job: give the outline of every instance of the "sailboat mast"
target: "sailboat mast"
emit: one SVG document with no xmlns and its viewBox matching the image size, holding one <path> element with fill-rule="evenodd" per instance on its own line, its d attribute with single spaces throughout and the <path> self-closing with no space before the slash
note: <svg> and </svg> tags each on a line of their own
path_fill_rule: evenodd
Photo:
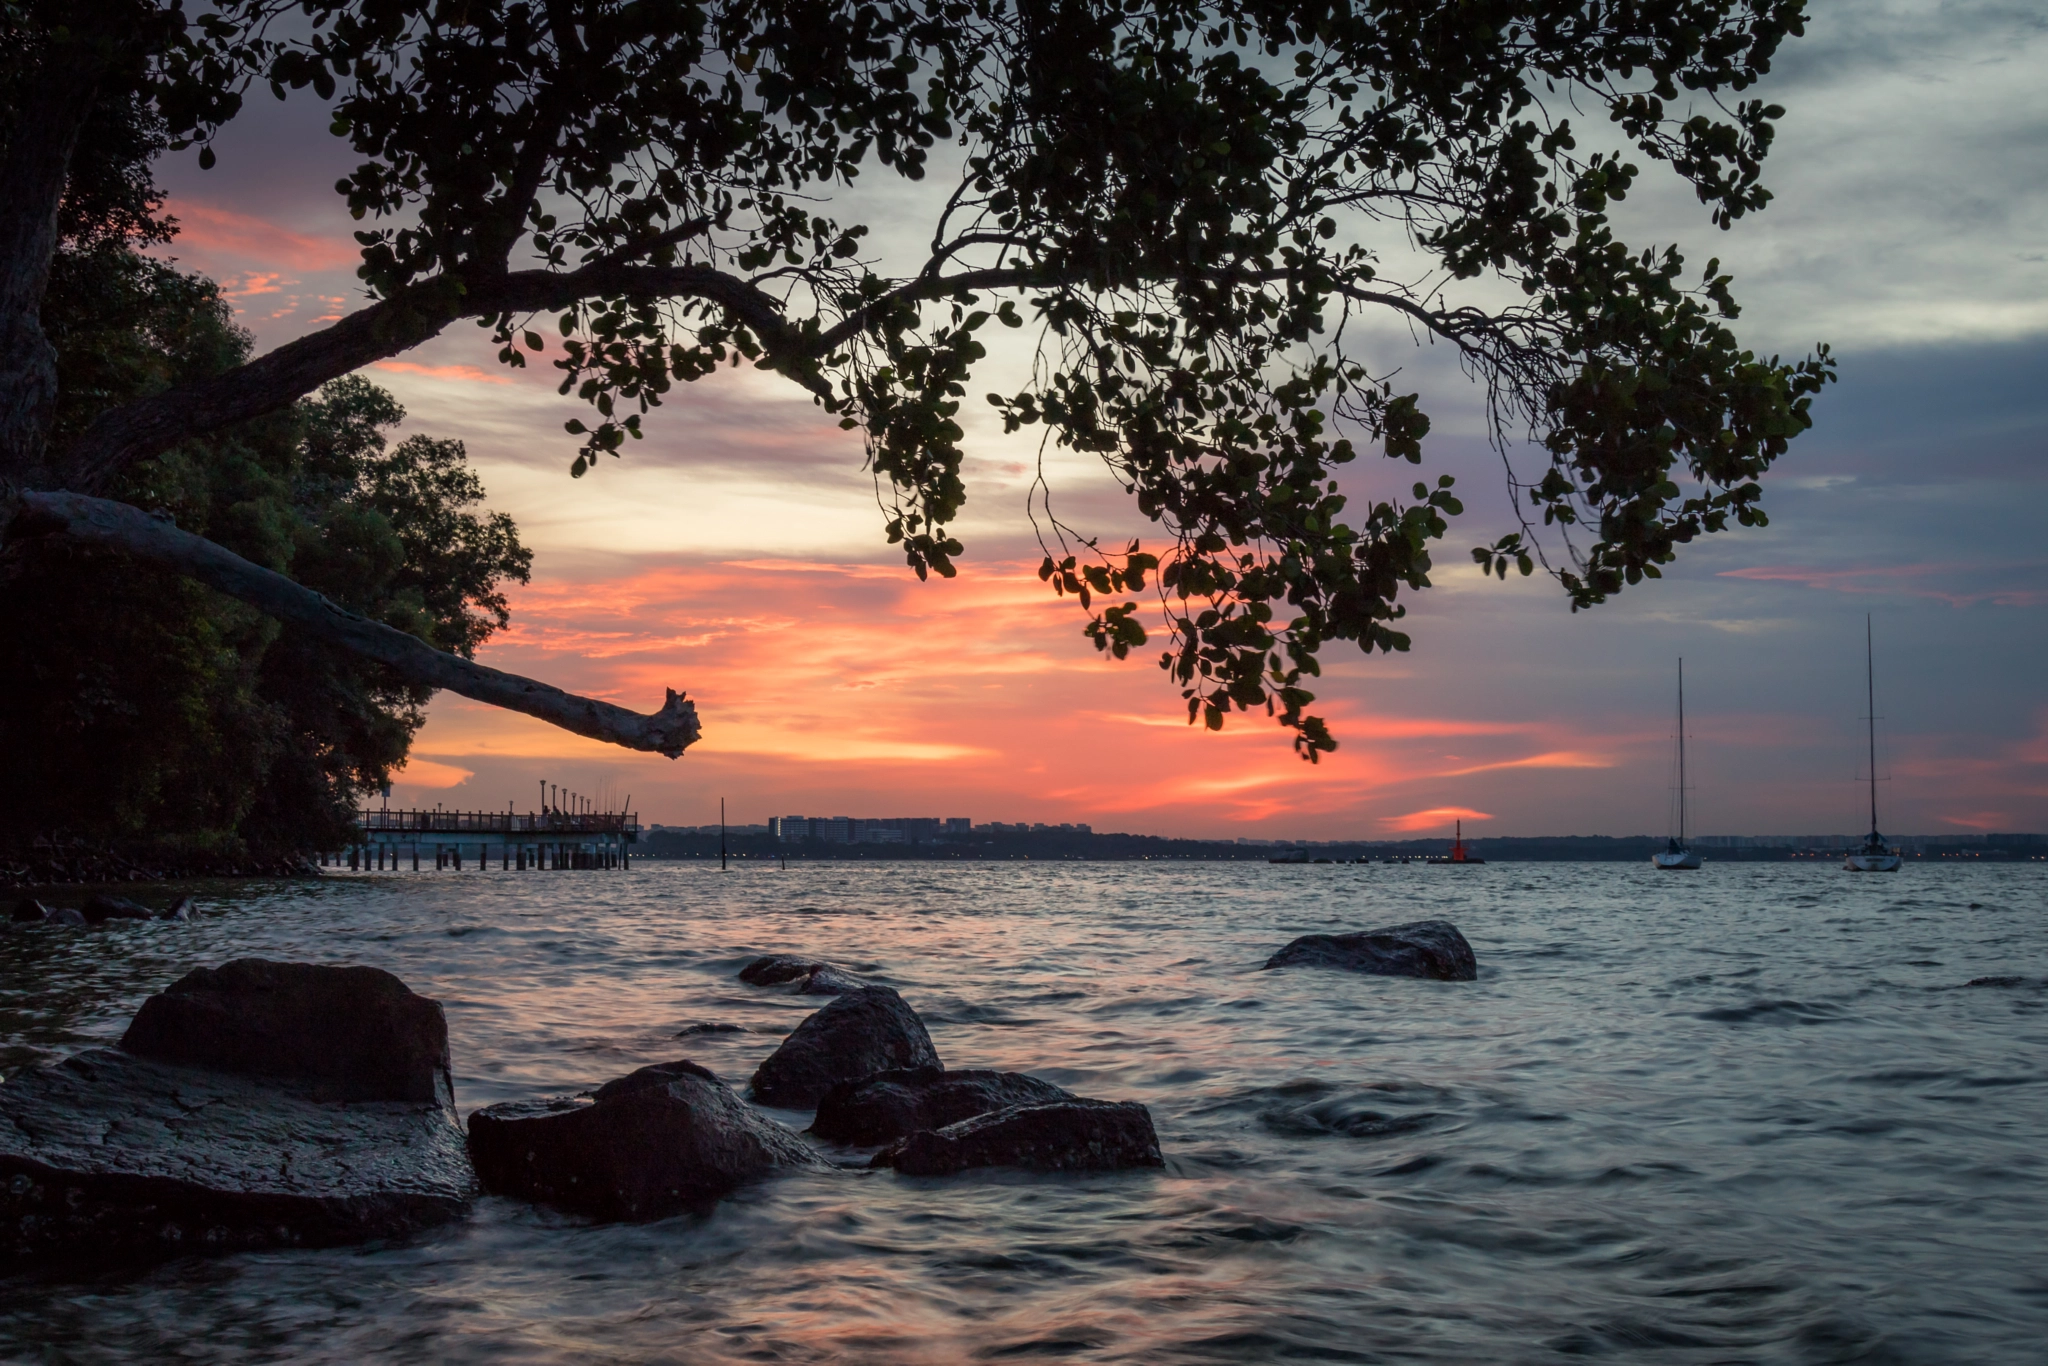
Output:
<svg viewBox="0 0 2048 1366">
<path fill-rule="evenodd" d="M 1878 826 L 1876 806 L 1874 725 L 1875 719 L 1874 696 L 1874 650 L 1872 634 L 1871 615 L 1866 614 L 1867 714 L 1869 755 L 1869 783 L 1871 828 L 1873 835 L 1877 832 Z"/>
<path fill-rule="evenodd" d="M 1678 781 L 1679 785 L 1678 800 L 1678 841 L 1682 848 L 1686 842 L 1686 787 L 1685 738 L 1683 700 L 1683 662 L 1680 656 L 1678 663 Z"/>
</svg>

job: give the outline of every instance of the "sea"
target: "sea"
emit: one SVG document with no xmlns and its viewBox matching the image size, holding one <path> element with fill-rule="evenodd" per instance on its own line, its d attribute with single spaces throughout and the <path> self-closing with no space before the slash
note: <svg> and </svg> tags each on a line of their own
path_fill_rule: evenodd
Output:
<svg viewBox="0 0 2048 1366">
<path fill-rule="evenodd" d="M 396 1244 L 185 1259 L 98 1273 L 17 1268 L 0 1283 L 0 1360 L 35 1362 L 847 1362 L 2040 1363 L 2048 1359 L 2048 864 L 1914 865 L 1888 877 L 1811 864 L 1725 864 L 1674 875 L 1623 864 L 1309 865 L 1202 863 L 672 863 L 605 872 L 414 872 L 195 886 L 196 921 L 0 932 L 0 1070 L 112 1042 L 145 997 L 194 967 L 244 957 L 378 965 L 446 1006 L 460 1108 L 585 1090 L 651 1062 L 691 1057 L 737 1087 L 819 1001 L 735 980 L 754 955 L 799 952 L 893 984 L 922 1016 L 947 1065 L 1022 1070 L 1093 1097 L 1142 1101 L 1155 1117 L 1164 1169 L 1075 1176 L 991 1170 L 935 1179 L 845 1168 L 757 1183 L 701 1215 L 601 1226 L 504 1198 L 482 1197 L 468 1219 Z M 1477 982 L 1444 983 L 1262 965 L 1293 937 L 1442 917 L 1459 926 L 1478 954 Z M 741 1030 L 678 1038 L 700 1022 Z"/>
</svg>

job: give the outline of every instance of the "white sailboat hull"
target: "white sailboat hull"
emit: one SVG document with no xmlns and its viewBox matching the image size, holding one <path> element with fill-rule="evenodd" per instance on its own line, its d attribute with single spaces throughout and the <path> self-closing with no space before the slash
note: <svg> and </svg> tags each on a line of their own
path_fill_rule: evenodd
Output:
<svg viewBox="0 0 2048 1366">
<path fill-rule="evenodd" d="M 1902 867 L 1902 856 L 1894 853 L 1873 853 L 1851 852 L 1845 857 L 1844 870 L 1864 872 L 1896 872 Z"/>
<path fill-rule="evenodd" d="M 1652 866 L 1660 870 L 1698 870 L 1701 866 L 1701 858 L 1694 850 L 1686 849 L 1676 852 L 1659 852 L 1652 855 Z"/>
</svg>

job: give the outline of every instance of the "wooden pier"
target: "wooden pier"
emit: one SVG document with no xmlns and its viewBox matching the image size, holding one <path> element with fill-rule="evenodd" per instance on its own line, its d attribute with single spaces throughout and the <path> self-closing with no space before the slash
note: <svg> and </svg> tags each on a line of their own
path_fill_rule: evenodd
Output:
<svg viewBox="0 0 2048 1366">
<path fill-rule="evenodd" d="M 488 869 L 494 855 L 502 871 L 521 871 L 626 868 L 642 827 L 631 812 L 512 812 L 379 809 L 358 812 L 361 842 L 321 857 L 321 864 L 359 871 L 396 871 L 409 860 L 411 869 Z"/>
</svg>

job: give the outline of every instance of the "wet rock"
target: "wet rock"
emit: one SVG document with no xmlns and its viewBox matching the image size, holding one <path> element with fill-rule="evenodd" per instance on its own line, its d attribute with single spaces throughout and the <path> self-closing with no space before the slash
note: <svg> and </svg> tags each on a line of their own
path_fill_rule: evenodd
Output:
<svg viewBox="0 0 2048 1366">
<path fill-rule="evenodd" d="M 823 995 L 838 995 L 870 985 L 865 980 L 833 964 L 789 956 L 771 955 L 754 960 L 741 970 L 738 979 L 753 985 L 774 985 L 794 981 L 796 994 Z"/>
<path fill-rule="evenodd" d="M 190 897 L 180 897 L 158 917 L 167 921 L 189 921 L 193 915 L 194 908 Z"/>
<path fill-rule="evenodd" d="M 379 970 L 245 961 L 191 974 L 145 1003 L 119 1049 L 94 1049 L 53 1065 L 25 1069 L 0 1087 L 0 1256 L 107 1259 L 286 1246 L 328 1246 L 398 1236 L 460 1216 L 476 1187 L 452 1108 L 442 1008 Z"/>
<path fill-rule="evenodd" d="M 45 924 L 83 927 L 89 923 L 83 914 L 75 908 L 62 907 L 49 910 Z"/>
<path fill-rule="evenodd" d="M 321 1100 L 454 1103 L 445 1017 L 440 1003 L 415 994 L 393 975 L 376 968 L 328 966 L 243 959 L 212 969 L 198 968 L 145 1002 L 120 1042 L 124 1050 L 156 1061 L 258 1076 L 284 1078 L 309 1086 Z"/>
<path fill-rule="evenodd" d="M 744 1027 L 734 1024 L 718 1022 L 699 1022 L 686 1026 L 672 1037 L 685 1038 L 706 1035 L 745 1033 Z"/>
<path fill-rule="evenodd" d="M 1032 1105 L 1075 1099 L 1061 1087 L 1021 1073 L 971 1069 L 949 1071 L 935 1066 L 884 1072 L 834 1086 L 821 1098 L 810 1132 L 830 1141 L 857 1146 L 886 1145 L 921 1130 L 936 1130 L 976 1116 L 1017 1105 Z"/>
<path fill-rule="evenodd" d="M 947 1175 L 974 1168 L 1005 1166 L 1041 1171 L 1096 1171 L 1164 1166 L 1156 1134 L 1146 1107 L 1134 1102 L 1112 1102 L 1077 1098 L 1048 1104 L 1015 1106 L 965 1120 L 936 1130 L 917 1132 L 877 1154 L 872 1164 L 912 1175 Z"/>
<path fill-rule="evenodd" d="M 605 1220 L 645 1221 L 703 1207 L 744 1182 L 776 1171 L 824 1169 L 827 1164 L 792 1131 L 752 1109 L 708 1070 L 687 1060 L 651 1066 L 601 1086 L 591 1097 L 505 1103 L 477 1111 L 468 1119 L 471 1158 L 485 1189 Z"/>
<path fill-rule="evenodd" d="M 2027 979 L 2016 975 L 1996 975 L 1976 978 L 1964 984 L 1968 988 L 2005 988 L 2025 985 Z"/>
<path fill-rule="evenodd" d="M 1340 935 L 1312 934 L 1298 938 L 1271 956 L 1264 966 L 1269 969 L 1287 966 L 1321 966 L 1370 974 L 1419 977 L 1440 980 L 1468 981 L 1476 979 L 1476 960 L 1471 947 L 1456 927 L 1446 920 L 1434 919 L 1381 929 Z"/>
<path fill-rule="evenodd" d="M 762 1104 L 795 1109 L 812 1109 L 833 1086 L 895 1069 L 943 1067 L 922 1021 L 892 988 L 869 986 L 845 993 L 803 1021 L 752 1076 L 753 1097 Z"/>
<path fill-rule="evenodd" d="M 82 914 L 88 923 L 98 924 L 112 919 L 135 920 L 150 920 L 157 917 L 146 906 L 126 898 L 102 894 L 96 894 L 85 903 Z"/>
<path fill-rule="evenodd" d="M 41 923 L 46 921 L 50 914 L 49 909 L 33 898 L 23 897 L 16 902 L 11 915 L 11 921 L 17 923 Z"/>
</svg>

